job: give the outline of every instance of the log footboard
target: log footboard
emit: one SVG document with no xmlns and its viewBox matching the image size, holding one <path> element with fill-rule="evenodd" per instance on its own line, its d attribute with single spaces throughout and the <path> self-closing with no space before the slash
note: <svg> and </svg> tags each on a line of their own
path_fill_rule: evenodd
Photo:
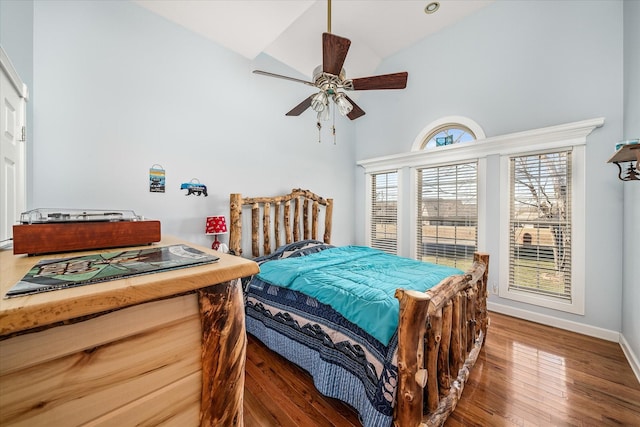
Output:
<svg viewBox="0 0 640 427">
<path fill-rule="evenodd" d="M 394 423 L 396 427 L 441 426 L 455 408 L 469 376 L 471 367 L 475 364 L 487 333 L 488 319 L 486 304 L 489 254 L 475 253 L 473 266 L 466 274 L 447 278 L 426 293 L 397 289 L 396 296 L 400 303 L 400 313 L 398 337 L 398 384 Z"/>
</svg>

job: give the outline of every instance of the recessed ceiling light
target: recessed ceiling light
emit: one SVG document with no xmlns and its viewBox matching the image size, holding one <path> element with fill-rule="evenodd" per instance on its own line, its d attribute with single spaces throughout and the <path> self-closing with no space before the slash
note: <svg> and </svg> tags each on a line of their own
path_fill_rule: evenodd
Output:
<svg viewBox="0 0 640 427">
<path fill-rule="evenodd" d="M 425 7 L 424 12 L 427 14 L 432 14 L 436 12 L 439 8 L 440 7 L 440 3 L 438 2 L 431 2 Z"/>
</svg>

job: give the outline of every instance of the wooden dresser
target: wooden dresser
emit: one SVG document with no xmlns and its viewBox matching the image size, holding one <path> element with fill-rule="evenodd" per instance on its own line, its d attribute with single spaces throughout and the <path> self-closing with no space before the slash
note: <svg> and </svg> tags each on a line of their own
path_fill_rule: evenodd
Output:
<svg viewBox="0 0 640 427">
<path fill-rule="evenodd" d="M 221 257 L 217 263 L 20 297 L 0 300 L 0 425 L 51 426 L 101 425 L 110 426 L 148 425 L 205 426 L 243 426 L 242 418 L 246 343 L 243 302 L 239 279 L 260 271 L 253 261 L 220 253 L 166 236 L 157 246 L 183 243 Z M 74 256 L 91 252 L 27 257 L 0 250 L 0 289 L 2 296 L 41 259 Z"/>
</svg>

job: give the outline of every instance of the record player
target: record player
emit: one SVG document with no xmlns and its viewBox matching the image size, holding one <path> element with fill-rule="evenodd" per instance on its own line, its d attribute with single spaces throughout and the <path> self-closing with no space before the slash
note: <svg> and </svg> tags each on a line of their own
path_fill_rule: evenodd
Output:
<svg viewBox="0 0 640 427">
<path fill-rule="evenodd" d="M 132 210 L 58 209 L 36 209 L 22 213 L 20 219 L 20 225 L 13 225 L 13 254 L 38 254 L 141 245 L 150 244 L 161 240 L 161 230 L 160 221 L 154 220 L 147 220 L 137 215 Z"/>
</svg>

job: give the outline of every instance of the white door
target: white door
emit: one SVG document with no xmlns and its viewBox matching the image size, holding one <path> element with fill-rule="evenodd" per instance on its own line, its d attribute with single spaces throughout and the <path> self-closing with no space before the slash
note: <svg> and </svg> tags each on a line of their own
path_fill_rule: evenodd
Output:
<svg viewBox="0 0 640 427">
<path fill-rule="evenodd" d="M 26 208 L 26 154 L 25 150 L 26 118 L 26 104 L 28 93 L 26 86 L 19 77 L 4 50 L 0 46 L 0 179 L 0 247 L 5 246 L 8 239 L 13 238 L 12 226 L 18 222 L 20 215 Z"/>
</svg>

